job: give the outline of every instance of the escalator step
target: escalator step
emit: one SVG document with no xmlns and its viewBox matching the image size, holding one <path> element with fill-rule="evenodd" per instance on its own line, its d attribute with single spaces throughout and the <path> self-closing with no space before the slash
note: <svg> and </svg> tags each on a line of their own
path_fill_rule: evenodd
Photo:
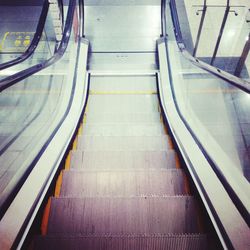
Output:
<svg viewBox="0 0 250 250">
<path fill-rule="evenodd" d="M 121 113 L 121 114 L 134 112 L 132 113 L 140 113 L 144 112 L 145 113 L 149 112 L 150 113 L 158 110 L 158 106 L 159 104 L 157 95 L 90 95 L 88 101 L 88 113 L 94 112 L 99 111 L 97 112 L 102 112 Z"/>
<path fill-rule="evenodd" d="M 166 135 L 160 136 L 144 136 L 146 137 L 138 136 L 87 136 L 83 135 L 78 138 L 78 150 L 95 151 L 123 151 L 155 151 L 159 150 L 160 151 L 169 149 L 169 140 Z"/>
<path fill-rule="evenodd" d="M 121 197 L 109 198 L 105 197 L 79 198 L 52 198 L 48 229 L 48 235 L 81 236 L 87 235 L 110 234 L 122 235 L 131 234 L 166 234 L 171 233 L 175 234 L 190 233 L 195 233 L 199 232 L 196 202 L 193 197 L 187 196 L 171 196 L 167 197 L 133 197 L 127 198 Z"/>
<path fill-rule="evenodd" d="M 91 78 L 91 84 L 90 89 L 92 93 L 92 91 L 99 92 L 103 91 L 110 92 L 118 92 L 125 93 L 127 92 L 135 94 L 142 92 L 148 93 L 149 92 L 156 92 L 157 90 L 155 82 L 155 76 L 150 77 L 148 76 L 140 76 L 136 75 L 138 76 L 104 76 L 106 77 L 100 76 L 96 76 Z M 128 56 L 132 56 L 131 54 Z M 95 54 L 94 57 L 96 56 Z M 137 58 L 138 60 L 138 55 Z"/>
<path fill-rule="evenodd" d="M 150 125 L 152 124 L 139 124 L 135 125 L 131 124 L 127 123 L 129 124 L 104 124 L 106 125 L 101 124 L 97 124 L 93 125 L 93 124 L 89 125 L 87 124 L 83 127 L 84 135 L 95 135 L 114 136 L 159 136 L 165 134 L 164 128 L 162 124 L 160 124 L 162 123 Z"/>
<path fill-rule="evenodd" d="M 75 237 L 53 237 L 49 236 L 45 237 L 36 237 L 34 245 L 34 249 L 39 250 L 52 250 L 57 249 L 64 250 L 83 250 L 81 249 L 88 250 L 201 250 L 199 249 L 206 250 L 207 248 L 207 236 L 204 234 L 197 234 L 175 235 L 158 235 L 145 235 L 137 236 L 139 235 L 127 236 L 99 236 L 95 237 L 91 236 Z"/>
<path fill-rule="evenodd" d="M 185 194 L 184 177 L 182 170 L 179 169 L 173 170 L 141 170 L 126 171 L 122 170 L 102 171 L 94 171 L 78 170 L 64 171 L 60 196 L 63 197 L 75 197 L 108 196 L 156 196 L 154 195 L 163 196 L 180 195 Z"/>
<path fill-rule="evenodd" d="M 144 168 L 146 169 L 155 168 L 159 169 L 160 168 L 166 168 L 170 169 L 172 168 L 176 168 L 176 154 L 174 150 L 163 151 L 157 152 L 159 151 L 129 151 L 131 152 L 125 151 L 83 151 L 78 150 L 71 152 L 71 158 L 70 167 L 79 169 L 83 167 L 86 168 L 108 168 L 113 169 L 117 168 L 130 169 Z"/>
<path fill-rule="evenodd" d="M 95 123 L 95 122 L 99 124 L 106 123 L 119 123 L 117 124 L 124 123 L 149 123 L 160 122 L 160 116 L 159 112 L 155 112 L 147 113 L 143 112 L 139 113 L 132 113 L 134 111 L 131 111 L 131 113 L 124 114 L 119 113 L 103 112 L 87 112 L 85 115 L 86 119 L 85 117 L 87 123 Z"/>
</svg>

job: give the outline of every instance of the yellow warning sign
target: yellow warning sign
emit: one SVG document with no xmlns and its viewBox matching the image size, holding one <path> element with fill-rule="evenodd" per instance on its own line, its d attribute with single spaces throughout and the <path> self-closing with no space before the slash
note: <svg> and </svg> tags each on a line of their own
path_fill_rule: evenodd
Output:
<svg viewBox="0 0 250 250">
<path fill-rule="evenodd" d="M 29 46 L 31 41 L 27 39 L 23 41 L 23 45 L 24 47 L 28 47 Z"/>
<path fill-rule="evenodd" d="M 15 46 L 18 47 L 22 44 L 21 40 L 15 40 Z"/>
<path fill-rule="evenodd" d="M 32 40 L 35 33 L 36 32 L 6 32 L 0 43 L 0 52 L 7 53 L 19 53 L 25 52 L 31 43 Z M 39 51 L 44 49 L 44 45 L 37 46 Z M 41 39 L 41 41 L 42 41 L 46 40 L 44 38 L 45 36 L 43 35 Z"/>
</svg>

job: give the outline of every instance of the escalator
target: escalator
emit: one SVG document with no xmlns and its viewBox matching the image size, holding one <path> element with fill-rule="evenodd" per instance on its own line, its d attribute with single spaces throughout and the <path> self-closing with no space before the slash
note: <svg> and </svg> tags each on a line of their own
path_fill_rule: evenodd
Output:
<svg viewBox="0 0 250 250">
<path fill-rule="evenodd" d="M 45 236 L 35 239 L 35 249 L 132 249 L 206 249 L 209 241 L 203 227 L 197 201 L 190 192 L 189 186 L 185 172 L 181 167 L 168 134 L 162 121 L 158 99 L 156 81 L 156 76 L 122 76 L 118 77 L 110 76 L 90 78 L 90 93 L 87 107 L 82 124 L 82 130 L 78 133 L 76 149 L 70 152 L 70 167 L 62 172 L 62 182 L 58 182 L 56 196 L 51 199 L 49 214 L 45 213 L 43 223 Z"/>
<path fill-rule="evenodd" d="M 12 103 L 17 109 L 26 105 L 22 114 L 17 111 L 9 117 L 14 118 L 17 113 L 20 129 L 10 135 L 11 143 L 2 153 L 1 163 L 7 164 L 4 175 L 11 173 L 11 186 L 6 185 L 7 192 L 0 192 L 8 200 L 1 206 L 0 237 L 0 249 L 108 249 L 191 249 L 249 249 L 249 201 L 247 189 L 248 166 L 239 163 L 241 159 L 237 151 L 242 145 L 235 146 L 230 126 L 238 126 L 239 121 L 229 119 L 233 109 L 237 110 L 237 106 L 232 106 L 231 100 L 248 97 L 250 87 L 243 81 L 188 55 L 182 42 L 175 1 L 135 1 L 127 3 L 118 1 L 88 2 L 83 7 L 83 1 L 70 0 L 66 8 L 67 14 L 63 35 L 52 57 L 10 77 L 1 86 L 3 104 Z M 228 140 L 225 144 L 218 133 L 218 116 L 213 117 L 213 113 L 222 117 L 224 131 Z M 23 120 L 27 126 L 22 130 Z M 12 151 L 17 154 L 12 157 Z"/>
</svg>

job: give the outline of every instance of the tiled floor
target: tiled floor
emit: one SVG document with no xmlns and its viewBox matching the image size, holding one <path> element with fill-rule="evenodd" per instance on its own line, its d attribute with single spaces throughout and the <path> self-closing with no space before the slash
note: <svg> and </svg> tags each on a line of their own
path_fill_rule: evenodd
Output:
<svg viewBox="0 0 250 250">
<path fill-rule="evenodd" d="M 214 65 L 215 65 L 232 73 L 233 72 L 247 40 L 250 32 L 250 22 L 246 22 L 249 20 L 249 12 L 250 2 L 247 0 L 241 0 L 239 1 L 235 0 L 230 2 L 230 10 L 221 39 L 217 54 L 217 58 Z M 217 39 L 219 35 L 222 22 L 226 8 L 226 0 L 213 1 L 209 0 L 207 3 L 207 9 L 200 39 L 197 50 L 196 56 L 203 58 L 211 58 L 206 61 L 210 61 L 215 49 Z M 203 5 L 204 1 L 190 0 L 184 0 L 184 5 L 178 4 L 179 8 L 179 12 L 184 12 L 188 21 L 190 33 L 184 34 L 184 38 L 191 41 L 188 42 L 188 48 L 192 51 L 196 42 L 199 25 L 201 20 Z M 246 61 L 246 66 L 249 72 L 250 68 L 250 61 L 249 57 Z M 243 72 L 242 77 L 248 78 L 247 74 Z M 185 10 L 180 11 L 180 7 L 185 7 Z M 230 67 L 230 64 L 234 64 L 234 68 Z M 184 25 L 184 21 L 180 24 Z"/>
</svg>

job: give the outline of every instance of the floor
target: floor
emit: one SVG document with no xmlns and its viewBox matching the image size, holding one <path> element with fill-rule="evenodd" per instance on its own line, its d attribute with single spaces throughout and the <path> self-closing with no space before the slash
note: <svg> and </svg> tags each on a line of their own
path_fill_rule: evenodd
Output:
<svg viewBox="0 0 250 250">
<path fill-rule="evenodd" d="M 246 42 L 249 38 L 250 28 L 250 11 L 249 13 L 250 3 L 248 0 L 234 0 L 229 2 L 231 7 L 227 18 L 224 30 L 222 35 L 214 65 L 231 73 L 234 73 L 238 60 L 241 55 Z M 208 6 L 206 12 L 199 43 L 197 49 L 196 56 L 209 63 L 211 62 L 211 58 L 214 52 L 219 34 L 226 7 L 226 0 L 213 1 L 206 1 Z M 187 0 L 177 1 L 179 13 L 180 21 L 183 28 L 184 37 L 187 47 L 192 54 L 193 52 L 197 38 L 198 31 L 202 16 L 203 2 L 205 1 Z M 250 56 L 248 56 L 246 60 L 245 66 L 242 72 L 241 77 L 249 79 L 250 61 Z"/>
</svg>

